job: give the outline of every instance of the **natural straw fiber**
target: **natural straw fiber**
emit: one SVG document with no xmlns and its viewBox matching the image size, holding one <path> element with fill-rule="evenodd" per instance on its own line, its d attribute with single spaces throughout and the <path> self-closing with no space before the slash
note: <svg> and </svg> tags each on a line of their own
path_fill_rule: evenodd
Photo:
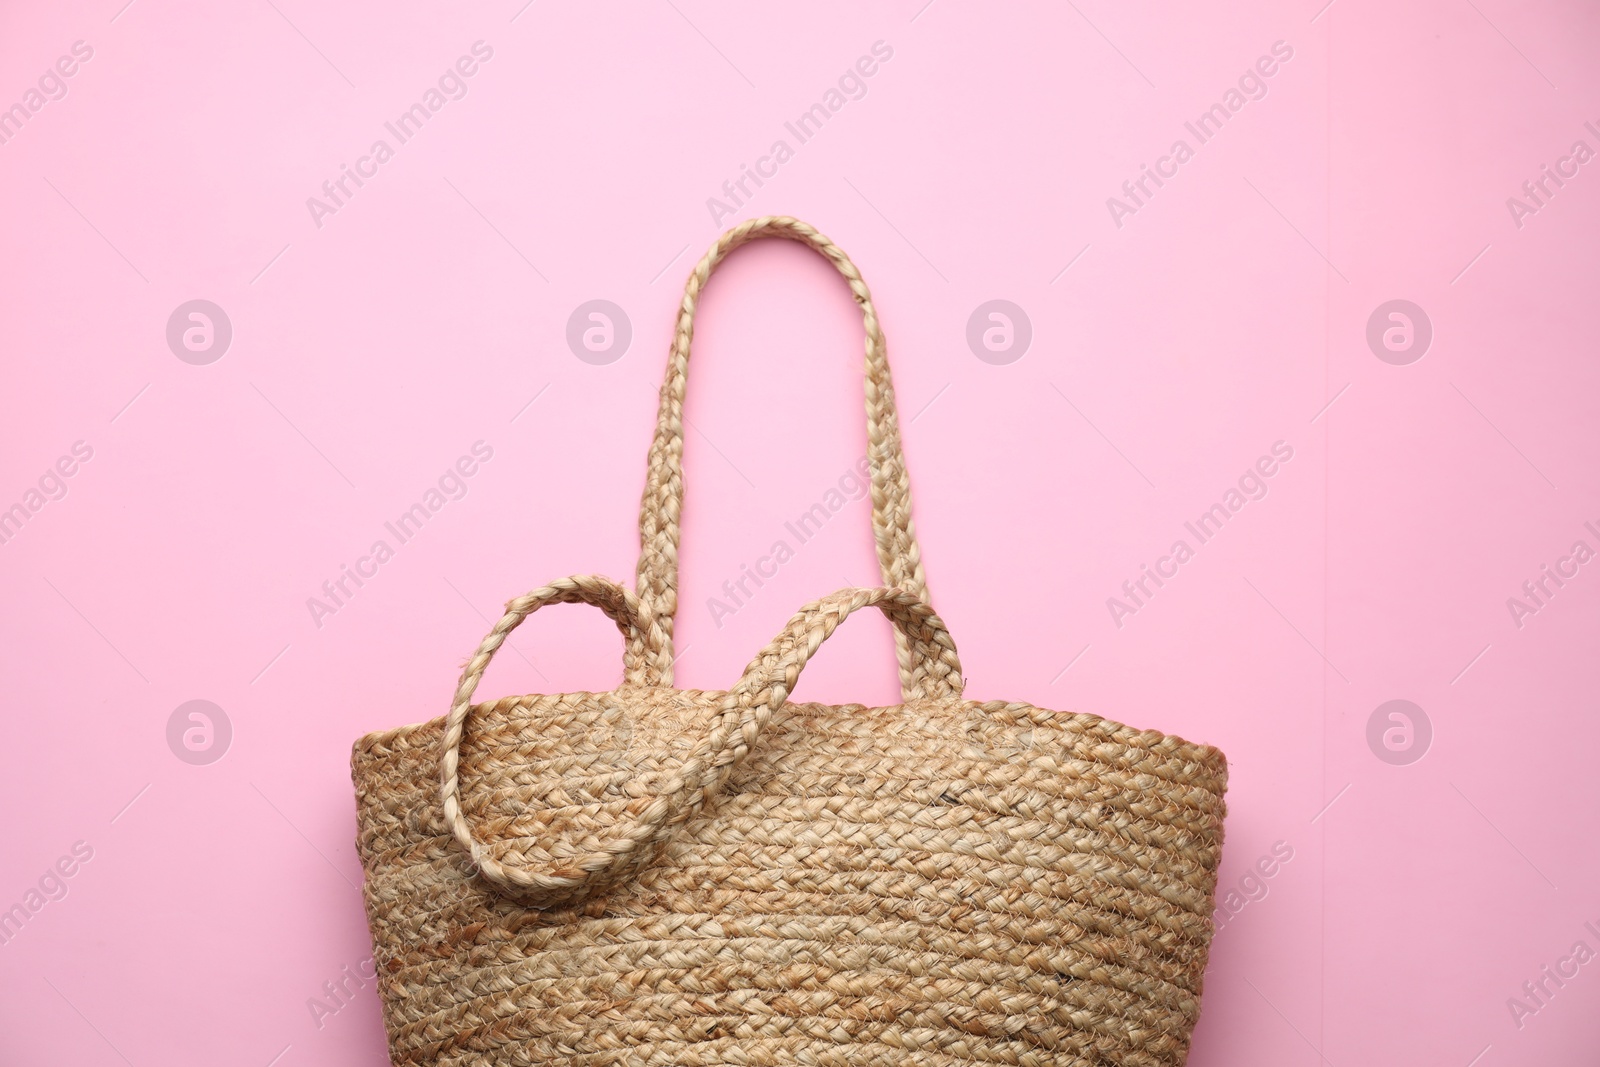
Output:
<svg viewBox="0 0 1600 1067">
<path fill-rule="evenodd" d="M 361 738 L 353 756 L 366 901 L 393 1064 L 630 1067 L 944 1065 L 1182 1065 L 1198 1012 L 1222 834 L 1226 762 L 1216 749 L 1086 715 L 1053 712 L 1018 703 L 966 701 L 955 644 L 926 601 L 883 339 L 869 295 L 853 265 L 828 239 L 791 218 L 763 218 L 730 230 L 695 268 L 683 300 L 644 497 L 638 596 L 599 576 L 565 578 L 514 600 L 466 666 L 447 717 Z M 764 235 L 794 238 L 827 255 L 848 281 L 865 317 L 874 522 L 886 589 L 844 589 L 803 608 L 726 693 L 671 688 L 678 524 L 682 498 L 682 407 L 695 304 L 712 270 L 735 246 Z M 594 604 L 625 636 L 624 682 L 612 692 L 524 696 L 473 704 L 477 683 L 509 633 L 536 609 L 557 602 Z M 786 703 L 807 662 L 850 613 L 870 605 L 884 612 L 897 631 L 904 703 L 888 708 Z"/>
</svg>

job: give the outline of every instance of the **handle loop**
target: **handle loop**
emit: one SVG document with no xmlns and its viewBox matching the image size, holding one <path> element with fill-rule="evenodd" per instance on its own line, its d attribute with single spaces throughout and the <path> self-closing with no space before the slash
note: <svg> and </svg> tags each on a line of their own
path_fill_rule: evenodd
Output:
<svg viewBox="0 0 1600 1067">
<path fill-rule="evenodd" d="M 899 588 L 926 602 L 928 593 L 912 518 L 910 488 L 902 447 L 886 342 L 868 287 L 850 258 L 829 239 L 803 222 L 787 216 L 758 218 L 741 224 L 721 235 L 688 277 L 678 316 L 666 375 L 661 388 L 658 426 L 649 454 L 647 479 L 640 510 L 641 550 L 636 584 L 639 597 L 648 606 L 667 640 L 669 662 L 677 605 L 679 524 L 683 498 L 684 399 L 695 316 L 701 293 L 717 266 L 735 249 L 759 238 L 774 237 L 797 241 L 825 256 L 845 279 L 862 311 L 865 330 L 865 388 L 874 537 L 884 586 Z M 911 654 L 905 637 L 897 631 L 896 640 L 903 694 L 909 700 L 914 681 Z M 671 666 L 659 684 L 672 685 Z"/>
<path fill-rule="evenodd" d="M 604 579 L 574 577 L 536 591 L 513 602 L 465 670 L 445 728 L 441 754 L 442 796 L 446 820 L 485 878 L 538 908 L 570 905 L 625 881 L 652 859 L 674 829 L 693 818 L 717 794 L 794 687 L 806 664 L 846 617 L 863 607 L 876 606 L 887 615 L 913 654 L 909 701 L 959 702 L 964 684 L 956 648 L 942 621 L 923 600 L 898 589 L 844 589 L 804 607 L 747 667 L 739 683 L 725 697 L 706 733 L 674 775 L 634 820 L 601 836 L 596 846 L 547 870 L 497 861 L 474 836 L 459 807 L 458 750 L 470 699 L 484 668 L 508 633 L 538 606 L 559 599 L 594 602 L 626 628 L 632 596 Z M 632 604 L 635 636 L 654 623 L 646 607 Z"/>
<path fill-rule="evenodd" d="M 507 603 L 505 615 L 495 624 L 464 669 L 444 725 L 440 753 L 441 799 L 444 817 L 457 841 L 469 852 L 474 862 L 493 883 L 515 887 L 521 884 L 521 872 L 501 866 L 474 837 L 460 807 L 459 754 L 472 697 L 494 655 L 512 631 L 539 608 L 552 603 L 586 603 L 598 607 L 614 621 L 626 640 L 624 688 L 651 685 L 651 678 L 671 669 L 666 639 L 659 632 L 649 611 L 631 592 L 608 578 L 593 575 L 562 578 Z"/>
</svg>

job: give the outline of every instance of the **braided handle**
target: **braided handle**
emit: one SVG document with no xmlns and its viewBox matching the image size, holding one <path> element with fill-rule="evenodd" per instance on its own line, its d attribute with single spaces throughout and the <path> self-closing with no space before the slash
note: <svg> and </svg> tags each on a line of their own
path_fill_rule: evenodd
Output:
<svg viewBox="0 0 1600 1067">
<path fill-rule="evenodd" d="M 801 609 L 778 636 L 750 663 L 739 683 L 726 695 L 707 732 L 675 774 L 636 819 L 606 835 L 591 850 L 566 860 L 560 869 L 538 870 L 496 862 L 473 837 L 457 805 L 456 758 L 467 701 L 501 633 L 516 626 L 497 625 L 466 672 L 446 726 L 443 768 L 445 813 L 458 841 L 469 850 L 484 877 L 538 908 L 570 905 L 625 881 L 650 861 L 676 828 L 694 817 L 717 794 L 791 692 L 807 662 L 847 616 L 865 606 L 878 606 L 890 619 L 912 652 L 911 701 L 960 701 L 964 682 L 956 649 L 944 624 L 922 600 L 901 590 L 880 589 L 844 589 Z"/>
<path fill-rule="evenodd" d="M 845 588 L 804 606 L 747 667 L 739 683 L 729 692 L 706 746 L 715 754 L 693 810 L 671 821 L 676 822 L 689 817 L 717 792 L 794 688 L 805 666 L 845 619 L 862 607 L 877 606 L 890 620 L 912 652 L 912 668 L 906 701 L 946 703 L 961 701 L 965 683 L 957 651 L 946 626 L 927 603 L 904 590 L 884 588 L 858 589 Z"/>
<path fill-rule="evenodd" d="M 648 609 L 629 591 L 610 579 L 598 576 L 575 576 L 561 579 L 508 602 L 505 615 L 495 624 L 463 671 L 443 731 L 440 754 L 441 798 L 444 817 L 457 841 L 469 852 L 474 862 L 491 881 L 505 886 L 536 886 L 540 883 L 516 869 L 501 866 L 474 837 L 460 807 L 459 754 L 473 695 L 496 651 L 526 618 L 541 607 L 554 603 L 586 603 L 598 607 L 616 623 L 626 640 L 624 687 L 653 685 L 652 678 L 672 669 L 666 641 L 656 628 Z"/>
<path fill-rule="evenodd" d="M 669 660 L 677 602 L 679 525 L 683 499 L 683 410 L 694 321 L 700 295 L 715 268 L 735 249 L 759 238 L 776 237 L 797 241 L 825 256 L 844 277 L 862 311 L 865 329 L 865 386 L 874 534 L 883 582 L 927 601 L 928 593 L 911 515 L 911 497 L 884 337 L 870 293 L 856 266 L 833 242 L 808 225 L 790 217 L 766 217 L 745 222 L 721 235 L 688 277 L 677 321 L 667 372 L 661 388 L 658 425 L 649 455 L 647 479 L 640 510 L 641 549 L 636 588 L 668 639 Z M 903 695 L 909 700 L 913 685 L 913 664 L 905 636 L 896 634 Z M 671 685 L 670 670 L 662 684 Z"/>
</svg>

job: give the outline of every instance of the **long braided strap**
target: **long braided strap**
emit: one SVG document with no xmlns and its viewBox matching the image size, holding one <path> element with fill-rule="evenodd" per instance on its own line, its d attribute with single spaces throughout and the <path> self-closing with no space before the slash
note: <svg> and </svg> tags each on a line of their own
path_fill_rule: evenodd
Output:
<svg viewBox="0 0 1600 1067">
<path fill-rule="evenodd" d="M 801 243 L 825 256 L 844 277 L 862 311 L 865 330 L 865 388 L 874 533 L 883 583 L 927 601 L 928 593 L 912 521 L 910 491 L 884 337 L 868 287 L 846 253 L 810 226 L 791 217 L 767 217 L 748 221 L 724 233 L 699 262 L 688 278 L 677 320 L 667 372 L 661 388 L 658 425 L 649 455 L 647 479 L 640 511 L 641 550 L 637 578 L 638 594 L 668 638 L 669 660 L 677 603 L 679 535 L 683 493 L 684 402 L 695 314 L 703 288 L 718 265 L 739 246 L 764 237 L 779 237 Z M 903 693 L 909 697 L 913 683 L 911 654 L 904 635 L 896 636 Z M 671 685 L 671 670 L 660 684 Z"/>
<path fill-rule="evenodd" d="M 625 881 L 652 859 L 674 829 L 695 816 L 716 795 L 792 691 L 807 662 L 847 616 L 866 606 L 878 606 L 889 618 L 912 652 L 912 701 L 960 701 L 964 682 L 956 649 L 943 623 L 922 600 L 904 591 L 885 589 L 845 589 L 805 606 L 747 668 L 739 683 L 727 694 L 704 735 L 670 779 L 633 820 L 584 838 L 585 851 L 574 850 L 557 864 L 541 868 L 496 860 L 474 835 L 459 805 L 459 750 L 472 695 L 490 658 L 508 633 L 540 604 L 560 599 L 586 599 L 601 606 L 624 627 L 627 595 L 618 600 L 615 587 L 599 590 L 606 599 L 594 598 L 595 588 L 564 588 L 559 582 L 509 604 L 506 617 L 491 632 L 463 674 L 445 729 L 441 758 L 442 796 L 446 819 L 456 839 L 470 854 L 484 877 L 529 904 L 543 908 L 571 904 Z M 556 843 L 541 843 L 539 851 L 546 856 L 558 852 Z M 637 609 L 636 619 L 649 620 L 648 609 Z M 567 579 L 567 583 L 605 581 L 594 579 Z"/>
</svg>

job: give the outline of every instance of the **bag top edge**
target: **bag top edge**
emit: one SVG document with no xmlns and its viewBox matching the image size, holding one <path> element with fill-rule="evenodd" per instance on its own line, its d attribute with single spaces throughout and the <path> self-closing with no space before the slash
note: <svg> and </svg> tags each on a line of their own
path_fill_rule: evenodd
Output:
<svg viewBox="0 0 1600 1067">
<path fill-rule="evenodd" d="M 964 710 L 973 709 L 988 713 L 1003 711 L 1030 713 L 1036 712 L 1058 722 L 1065 720 L 1087 727 L 1104 726 L 1113 736 L 1109 740 L 1145 748 L 1165 747 L 1173 755 L 1195 760 L 1226 782 L 1228 760 L 1220 748 L 1209 744 L 1190 741 L 1178 735 L 1157 730 L 1133 727 L 1114 719 L 1092 713 L 1055 710 L 1020 701 L 989 700 L 962 700 L 955 703 Z M 669 693 L 676 699 L 721 699 L 726 691 L 683 689 L 666 687 L 622 688 L 600 691 L 577 690 L 557 693 L 510 695 L 472 705 L 471 713 L 485 713 L 503 706 L 507 711 L 520 706 L 531 706 L 538 702 L 574 698 L 597 698 L 642 692 Z M 380 747 L 418 731 L 441 728 L 444 715 L 431 719 L 364 734 L 354 742 L 352 756 Z M 902 708 L 949 706 L 947 701 L 924 700 L 877 706 L 856 703 L 833 705 L 812 701 L 790 702 L 794 709 L 827 709 L 837 711 L 891 711 Z"/>
</svg>

